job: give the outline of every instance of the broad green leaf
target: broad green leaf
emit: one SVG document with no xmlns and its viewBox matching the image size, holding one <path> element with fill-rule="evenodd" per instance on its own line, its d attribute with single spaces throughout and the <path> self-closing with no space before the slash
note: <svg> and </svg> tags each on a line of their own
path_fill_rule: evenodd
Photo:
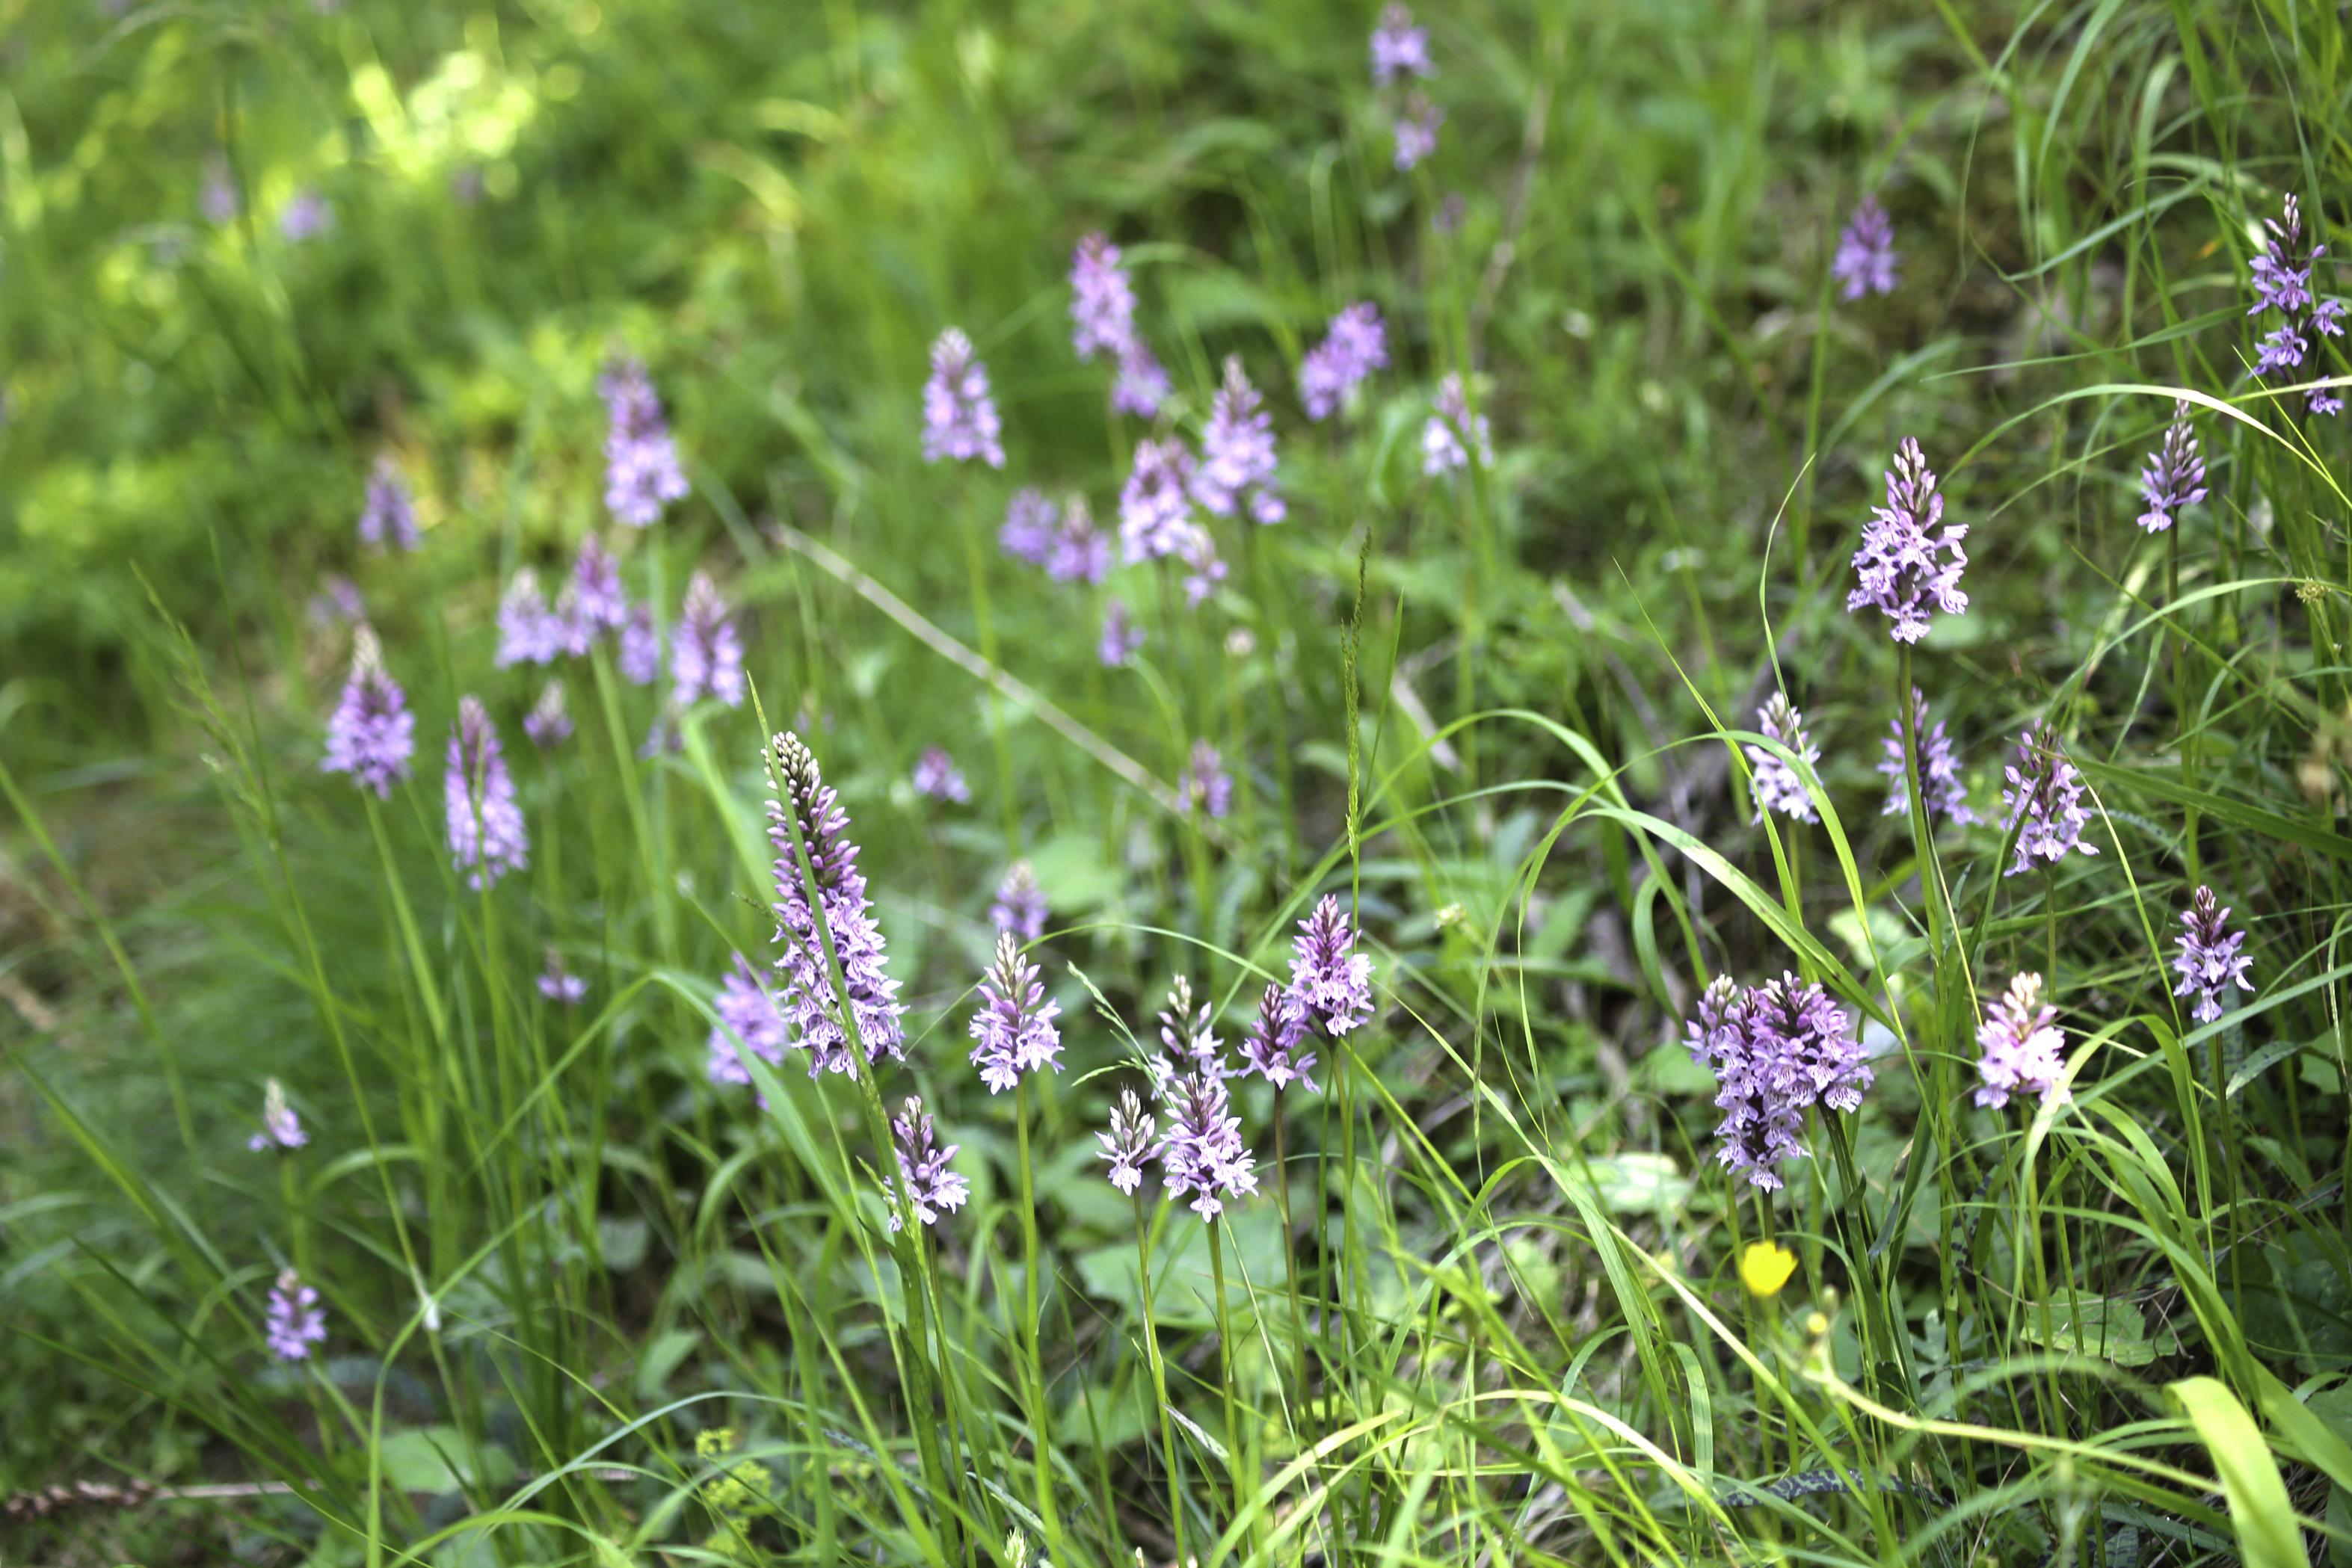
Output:
<svg viewBox="0 0 2352 1568">
<path fill-rule="evenodd" d="M 2094 1297 L 2060 1298 L 2048 1303 L 2046 1310 L 2050 1326 L 2046 1338 L 2043 1330 L 2044 1309 L 2029 1307 L 2021 1313 L 2018 1327 L 2020 1337 L 2056 1352 L 2084 1354 L 2113 1362 L 2121 1366 L 2142 1366 L 2179 1349 L 2177 1336 L 2167 1328 L 2151 1337 L 2139 1304 L 2126 1299 Z"/>
<path fill-rule="evenodd" d="M 2225 1385 L 2210 1377 L 2195 1377 L 2168 1385 L 2166 1396 L 2185 1415 L 2211 1456 L 2225 1494 L 2229 1515 L 2245 1568 L 2308 1568 L 2308 1560 L 2282 1477 L 2258 1427 Z"/>
</svg>

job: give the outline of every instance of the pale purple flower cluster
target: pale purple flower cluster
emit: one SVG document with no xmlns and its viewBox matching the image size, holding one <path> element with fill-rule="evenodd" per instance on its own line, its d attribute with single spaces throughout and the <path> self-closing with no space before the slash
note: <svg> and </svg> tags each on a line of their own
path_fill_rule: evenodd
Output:
<svg viewBox="0 0 2352 1568">
<path fill-rule="evenodd" d="M 389 454 L 380 454 L 375 460 L 367 482 L 357 530 L 362 545 L 371 550 L 380 549 L 388 543 L 409 552 L 420 548 L 421 537 L 412 496 L 406 483 Z"/>
<path fill-rule="evenodd" d="M 1886 503 L 1875 508 L 1852 562 L 1861 581 L 1846 601 L 1849 613 L 1866 606 L 1874 606 L 1895 622 L 1891 634 L 1899 643 L 1917 643 L 1928 631 L 1930 608 L 1953 615 L 1966 612 L 1969 600 L 1958 586 L 1968 559 L 1960 545 L 1968 530 L 1964 524 L 1941 527 L 1945 500 L 1916 440 L 1906 436 L 1897 449 L 1894 466 L 1885 474 Z"/>
<path fill-rule="evenodd" d="M 1045 567 L 1051 553 L 1060 517 L 1059 508 L 1034 486 L 1024 486 L 1011 497 L 998 535 L 1001 548 L 1005 555 L 1034 566 Z"/>
<path fill-rule="evenodd" d="M 932 1226 L 941 1215 L 961 1208 L 969 1197 L 969 1180 L 947 1168 L 960 1145 L 938 1145 L 932 1117 L 925 1111 L 920 1099 L 909 1096 L 891 1124 L 894 1150 L 914 1216 L 922 1226 Z M 894 1196 L 889 1224 L 893 1232 L 902 1228 Z"/>
<path fill-rule="evenodd" d="M 614 517 L 635 528 L 646 528 L 659 519 L 667 504 L 684 498 L 690 492 L 660 401 L 641 361 L 632 358 L 614 361 L 599 380 L 598 390 L 607 410 L 605 506 Z"/>
<path fill-rule="evenodd" d="M 1870 293 L 1891 295 L 1898 284 L 1895 267 L 1901 256 L 1894 249 L 1892 222 L 1874 193 L 1864 195 L 1843 232 L 1832 265 L 1832 277 L 1841 284 L 1841 297 L 1847 301 L 1858 300 Z"/>
<path fill-rule="evenodd" d="M 1849 1018 L 1822 988 L 1788 976 L 1743 991 L 1727 977 L 1717 977 L 1702 995 L 1686 1035 L 1695 1060 L 1714 1071 L 1720 1089 L 1715 1103 L 1727 1113 L 1717 1130 L 1718 1162 L 1761 1189 L 1776 1189 L 1784 1185 L 1775 1167 L 1787 1159 L 1807 1157 L 1802 1137 L 1806 1113 L 1816 1104 L 1851 1113 L 1875 1076 L 1864 1060 L 1858 1040 L 1848 1037 Z"/>
<path fill-rule="evenodd" d="M 1424 474 L 1431 476 L 1467 467 L 1473 448 L 1482 467 L 1492 467 L 1494 457 L 1489 424 L 1486 415 L 1473 415 L 1468 405 L 1465 381 L 1459 372 L 1449 372 L 1444 379 L 1434 402 L 1434 411 L 1423 424 L 1423 438 Z M 1469 436 L 1469 445 L 1465 447 L 1464 435 Z"/>
<path fill-rule="evenodd" d="M 322 591 L 310 600 L 308 610 L 310 620 L 320 626 L 331 626 L 341 621 L 362 621 L 365 614 L 364 601 L 357 586 L 342 574 L 330 573 L 322 579 Z"/>
<path fill-rule="evenodd" d="M 1753 768 L 1753 788 L 1757 808 L 1752 822 L 1760 824 L 1769 810 L 1806 822 L 1819 821 L 1818 812 L 1799 772 L 1764 746 L 1751 744 L 1744 747 Z M 1801 714 L 1791 706 L 1784 693 L 1776 693 L 1758 713 L 1759 732 L 1793 752 L 1810 770 L 1817 766 L 1821 754 L 1804 728 Z"/>
<path fill-rule="evenodd" d="M 359 787 L 373 789 L 380 799 L 388 799 L 394 784 L 407 779 L 414 750 L 414 716 L 406 709 L 404 694 L 385 670 L 377 636 L 363 622 L 354 630 L 352 666 L 337 707 L 329 721 L 321 771 L 349 773 Z"/>
<path fill-rule="evenodd" d="M 786 1027 L 773 997 L 741 954 L 733 955 L 732 967 L 722 981 L 713 1007 L 718 1019 L 707 1037 L 707 1075 L 713 1083 L 749 1085 L 752 1080 L 740 1053 L 747 1048 L 774 1068 L 781 1068 L 787 1044 Z"/>
<path fill-rule="evenodd" d="M 1119 267 L 1121 251 L 1097 231 L 1083 236 L 1073 254 L 1069 279 L 1073 288 L 1073 346 L 1082 362 L 1108 353 L 1118 366 L 1112 394 L 1114 407 L 1145 418 L 1156 414 L 1171 392 L 1170 379 L 1152 353 L 1135 323 L 1136 304 L 1129 281 Z"/>
<path fill-rule="evenodd" d="M 1967 803 L 1967 790 L 1943 720 L 1929 726 L 1927 700 L 1916 686 L 1912 693 L 1921 780 L 1931 828 L 1942 823 L 1967 825 L 1979 821 Z M 1889 735 L 1882 740 L 1883 757 L 1875 770 L 1890 780 L 1889 795 L 1881 815 L 1907 815 L 1911 809 L 1911 792 L 1904 787 L 1905 747 L 1902 720 L 1890 720 Z"/>
<path fill-rule="evenodd" d="M 1270 982 L 1265 988 L 1255 1018 L 1239 1047 L 1245 1073 L 1256 1073 L 1279 1091 L 1296 1080 L 1309 1092 L 1320 1092 L 1308 1074 L 1318 1059 L 1313 1051 L 1301 1049 L 1310 1038 L 1308 1008 L 1297 992 Z"/>
<path fill-rule="evenodd" d="M 970 787 L 950 753 L 935 744 L 926 747 L 918 759 L 912 773 L 912 787 L 919 796 L 957 803 L 969 803 L 971 798 Z"/>
<path fill-rule="evenodd" d="M 2179 997 L 2197 996 L 2191 1017 L 2200 1024 L 2211 1024 L 2222 1016 L 2221 998 L 2231 985 L 2250 993 L 2254 988 L 2247 976 L 2252 959 L 2240 952 L 2246 933 L 2227 930 L 2231 909 L 2221 905 L 2210 887 L 2200 886 L 2180 918 L 2184 930 L 2177 939 L 2179 949 L 2172 963 L 2180 978 L 2172 994 Z"/>
<path fill-rule="evenodd" d="M 1178 783 L 1178 793 L 1189 810 L 1202 810 L 1213 819 L 1223 819 L 1230 810 L 1234 786 L 1233 779 L 1223 768 L 1221 753 L 1206 738 L 1195 741 L 1190 760 Z"/>
<path fill-rule="evenodd" d="M 205 221 L 216 225 L 224 225 L 234 220 L 242 209 L 239 193 L 226 157 L 217 152 L 207 155 L 199 197 L 199 210 Z"/>
<path fill-rule="evenodd" d="M 2012 1092 L 2038 1094 L 2044 1105 L 2067 1102 L 2070 1096 L 2063 1084 L 2063 1034 L 2054 1026 L 2055 1008 L 2040 1004 L 2043 977 L 2038 974 L 2019 974 L 1977 1032 L 1982 1055 L 1978 1067 L 1982 1082 L 1973 1096 L 1977 1106 L 2005 1108 Z"/>
<path fill-rule="evenodd" d="M 1233 516 L 1245 496 L 1249 515 L 1259 524 L 1278 523 L 1286 517 L 1286 506 L 1275 485 L 1277 463 L 1270 414 L 1261 409 L 1261 396 L 1245 376 L 1239 356 L 1229 356 L 1224 362 L 1223 382 L 1202 434 L 1201 461 L 1192 478 L 1192 494 L 1201 506 L 1218 517 Z"/>
<path fill-rule="evenodd" d="M 1009 930 L 1000 930 L 993 966 L 980 985 L 982 1004 L 970 1021 L 970 1033 L 975 1043 L 969 1057 L 992 1095 L 1016 1086 L 1023 1073 L 1042 1068 L 1059 1072 L 1060 1037 L 1053 1020 L 1061 1011 L 1058 1003 L 1045 998 L 1037 967 L 1022 958 L 1015 936 Z"/>
<path fill-rule="evenodd" d="M 897 982 L 887 976 L 885 946 L 856 865 L 857 847 L 845 837 L 848 820 L 833 788 L 824 784 L 817 761 L 795 735 L 786 732 L 774 737 L 772 757 L 786 799 L 769 800 L 769 836 L 780 857 L 773 862 L 777 892 L 775 940 L 784 950 L 775 965 L 783 976 L 776 1003 L 788 1020 L 795 1046 L 811 1052 L 811 1076 L 828 1071 L 854 1075 L 860 1069 L 842 1014 L 801 866 L 794 855 L 792 827 L 797 825 L 834 954 L 837 959 L 854 1024 L 868 1064 L 886 1055 L 903 1061 L 904 1043 Z"/>
<path fill-rule="evenodd" d="M 447 747 L 445 782 L 446 818 L 453 861 L 457 870 L 471 870 L 467 885 L 478 890 L 528 864 L 525 822 L 494 726 L 479 699 L 468 694 L 462 698 Z"/>
<path fill-rule="evenodd" d="M 2081 774 L 2067 758 L 2062 740 L 2046 723 L 2030 725 L 2021 738 L 2017 762 L 2007 767 L 2002 799 L 2009 810 L 2001 824 L 2004 831 L 2018 829 L 2013 862 L 2003 874 L 2015 875 L 2040 863 L 2054 867 L 2072 849 L 2091 856 L 2100 852 L 2081 838 L 2090 812 L 2081 802 L 2085 789 Z"/>
<path fill-rule="evenodd" d="M 1439 130 L 1446 117 L 1444 109 L 1432 103 L 1425 94 L 1415 90 L 1409 100 L 1407 111 L 1394 122 L 1394 165 L 1399 172 L 1407 172 L 1435 153 Z"/>
<path fill-rule="evenodd" d="M 1217 554 L 1214 539 L 1206 528 L 1189 520 L 1184 525 L 1177 553 L 1190 569 L 1183 581 L 1188 609 L 1195 609 L 1228 577 L 1228 566 Z"/>
<path fill-rule="evenodd" d="M 1073 494 L 1063 512 L 1044 564 L 1053 580 L 1064 582 L 1082 581 L 1097 586 L 1106 579 L 1111 566 L 1111 540 L 1108 534 L 1095 527 L 1090 509 L 1083 496 Z"/>
<path fill-rule="evenodd" d="M 544 969 L 537 978 L 537 988 L 543 998 L 564 1004 L 575 1004 L 585 998 L 587 988 L 585 979 L 568 971 L 556 949 L 551 946 L 546 950 Z"/>
<path fill-rule="evenodd" d="M 303 1146 L 308 1141 L 297 1114 L 288 1103 L 280 1082 L 272 1076 L 266 1082 L 262 1131 L 248 1139 L 248 1148 L 254 1152 L 278 1151 L 289 1152 Z"/>
<path fill-rule="evenodd" d="M 568 633 L 566 651 L 577 656 L 584 654 L 597 637 L 609 631 L 616 632 L 627 623 L 631 607 L 621 580 L 619 560 L 593 533 L 583 536 L 573 563 L 567 603 L 559 605 L 559 617 L 567 622 Z"/>
<path fill-rule="evenodd" d="M 2315 269 L 2327 250 L 2324 244 L 2306 246 L 2297 198 L 2291 193 L 2284 198 L 2283 220 L 2264 220 L 2269 237 L 2263 253 L 2252 259 L 2252 269 L 2257 299 L 2248 316 L 2276 309 L 2284 321 L 2259 342 L 2255 375 L 2294 381 L 2304 369 L 2305 357 L 2316 349 L 2316 337 L 2344 335 L 2342 300 L 2319 297 L 2314 289 Z M 2307 407 L 2310 413 L 2330 415 L 2342 412 L 2343 398 L 2323 388 L 2308 393 Z"/>
<path fill-rule="evenodd" d="M 988 915 L 992 925 L 999 933 L 1009 933 L 1025 943 L 1040 937 L 1050 912 L 1048 902 L 1027 860 L 1017 860 L 1010 866 L 998 887 Z"/>
<path fill-rule="evenodd" d="M 709 574 L 698 570 L 692 577 L 671 642 L 670 664 L 672 700 L 683 707 L 705 695 L 730 708 L 739 707 L 745 698 L 742 647 L 723 600 Z"/>
<path fill-rule="evenodd" d="M 932 372 L 924 388 L 924 426 L 920 444 L 925 463 L 935 463 L 944 458 L 959 462 L 979 459 L 1000 470 L 1005 464 L 1000 439 L 1001 423 L 992 397 L 987 369 L 977 358 L 971 342 L 961 329 L 950 327 L 941 333 L 930 350 Z"/>
<path fill-rule="evenodd" d="M 2159 450 L 2147 456 L 2139 485 L 2148 509 L 2137 519 L 2143 528 L 2151 533 L 2170 528 L 2179 510 L 2206 499 L 2206 468 L 2189 417 L 2188 400 L 2178 400 L 2175 413 Z"/>
<path fill-rule="evenodd" d="M 1097 1156 L 1109 1162 L 1108 1178 L 1121 1194 L 1133 1196 L 1142 1183 L 1143 1166 L 1155 1157 L 1155 1123 L 1131 1088 L 1121 1088 L 1119 1103 L 1110 1112 L 1108 1130 L 1095 1134 L 1102 1147 Z"/>
<path fill-rule="evenodd" d="M 516 570 L 502 598 L 498 617 L 499 639 L 493 667 L 505 668 L 520 664 L 547 664 L 563 651 L 567 639 L 563 622 L 551 611 L 534 569 L 526 566 Z"/>
<path fill-rule="evenodd" d="M 523 720 L 523 727 L 529 738 L 542 750 L 551 749 L 573 734 L 573 723 L 568 710 L 566 687 L 561 678 L 551 678 L 546 683 L 538 700 Z"/>
<path fill-rule="evenodd" d="M 1131 471 L 1123 487 L 1120 501 L 1120 538 L 1124 558 L 1129 564 L 1177 554 L 1191 538 L 1191 501 L 1189 490 L 1196 466 L 1195 459 L 1181 439 L 1172 436 L 1166 439 L 1147 438 L 1137 445 Z"/>
<path fill-rule="evenodd" d="M 1296 938 L 1289 990 L 1304 1013 L 1332 1035 L 1345 1034 L 1367 1020 L 1374 1010 L 1370 988 L 1371 959 L 1355 949 L 1359 935 L 1337 895 L 1326 894 L 1300 925 Z"/>
<path fill-rule="evenodd" d="M 1348 394 L 1374 371 L 1385 367 L 1389 362 L 1384 323 L 1375 305 L 1360 301 L 1344 308 L 1332 319 L 1326 338 L 1305 356 L 1300 373 L 1301 396 L 1310 419 L 1319 422 L 1336 413 Z"/>
<path fill-rule="evenodd" d="M 620 631 L 615 665 L 624 677 L 638 686 L 651 685 L 659 675 L 663 653 L 663 639 L 653 621 L 651 608 L 644 603 L 632 606 L 627 621 Z"/>
<path fill-rule="evenodd" d="M 1145 633 L 1141 627 L 1131 623 L 1125 601 L 1116 597 L 1107 600 L 1097 651 L 1099 662 L 1107 666 L 1117 667 L 1125 665 L 1145 643 Z"/>
<path fill-rule="evenodd" d="M 268 1301 L 265 1326 L 268 1348 L 273 1356 L 283 1363 L 302 1360 L 311 1355 L 311 1347 L 328 1337 L 323 1310 L 319 1308 L 319 1292 L 312 1287 L 303 1284 L 294 1269 L 288 1268 L 278 1276 Z"/>
<path fill-rule="evenodd" d="M 1393 0 L 1383 8 L 1380 22 L 1370 39 L 1371 72 L 1374 84 L 1381 87 L 1408 75 L 1428 79 L 1435 76 L 1426 29 L 1414 26 L 1408 7 Z"/>
<path fill-rule="evenodd" d="M 1227 1203 L 1255 1192 L 1258 1179 L 1236 1114 L 1233 1113 L 1221 1053 L 1194 1058 L 1171 1074 L 1162 1105 L 1170 1121 L 1157 1148 L 1166 1190 L 1171 1197 L 1192 1197 L 1192 1208 L 1212 1222 L 1223 1213 Z M 1207 1041 L 1213 1053 L 1215 1040 Z"/>
<path fill-rule="evenodd" d="M 331 231 L 334 225 L 335 216 L 332 205 L 314 191 L 306 188 L 297 193 L 280 213 L 279 228 L 282 237 L 289 243 L 300 244 Z"/>
</svg>

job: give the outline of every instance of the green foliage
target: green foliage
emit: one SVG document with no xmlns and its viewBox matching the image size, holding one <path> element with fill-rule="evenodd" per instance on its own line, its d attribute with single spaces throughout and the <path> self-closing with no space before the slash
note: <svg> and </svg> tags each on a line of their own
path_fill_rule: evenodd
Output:
<svg viewBox="0 0 2352 1568">
<path fill-rule="evenodd" d="M 2342 17 L 2300 0 L 1900 9 L 1588 0 L 1430 11 L 1441 151 L 1410 173 L 1391 159 L 1401 92 L 1366 84 L 1367 7 L 520 0 L 467 7 L 0 4 L 0 1491 L 130 1474 L 166 1489 L 136 1507 L 67 1500 L 21 1526 L 40 1561 L 1097 1563 L 1375 1562 L 2305 1563 L 2352 1554 L 2352 1233 L 2346 1225 L 2352 579 L 2343 427 L 2250 376 L 2247 264 L 2288 193 L 2338 250 L 2348 208 Z M 1095 1134 L 1184 976 L 1234 1040 L 1321 894 L 1356 911 L 1376 964 L 1376 1019 L 1317 1048 L 1318 1092 L 1232 1083 L 1262 1187 L 1218 1221 L 1105 1182 Z M 752 1060 L 748 1087 L 707 1074 L 720 976 L 774 956 L 765 739 L 793 727 L 847 810 L 908 1019 L 908 1059 L 846 1081 Z M 1232 574 L 1191 611 L 1175 571 L 1122 564 L 1108 591 L 1050 582 L 991 545 L 1016 486 L 1085 497 L 1106 525 L 1139 439 L 1197 434 L 1228 354 L 1269 394 L 1290 519 L 1214 528 Z M 521 738 L 545 674 L 494 665 L 497 604 L 518 568 L 557 578 L 593 532 L 667 623 L 697 570 L 735 607 L 755 703 L 671 709 L 598 649 L 562 664 L 576 734 L 545 751 Z M 1702 987 L 1788 972 L 1835 993 L 1877 1074 L 1857 1113 L 1816 1111 L 1772 1195 L 1715 1163 L 1716 1079 L 1681 1044 Z M 2006 831 L 1883 816 L 1882 737 L 1914 681 L 1954 738 L 1981 820 L 2029 720 L 2061 733 L 2091 786 L 2095 855 L 2011 878 Z M 1855 537 L 1900 437 L 1919 438 L 1968 536 L 1969 607 L 1906 651 L 1843 608 Z M 1035 957 L 1061 1009 L 1066 1071 L 992 1097 L 965 1062 L 991 891 L 1024 857 L 1053 904 Z M 516 768 L 530 863 L 487 891 L 451 867 L 435 771 L 461 693 L 485 700 Z M 417 717 L 417 774 L 382 802 L 316 766 L 353 642 L 325 592 L 348 576 Z M 1107 411 L 1108 370 L 1071 355 L 1063 272 L 1092 228 L 1120 243 L 1174 397 L 1156 423 Z M 693 495 L 643 534 L 607 526 L 597 374 L 617 354 L 645 358 L 679 436 Z M 927 345 L 949 324 L 972 334 L 1004 411 L 1007 470 L 922 463 L 917 432 Z M 2021 971 L 2058 1006 L 2072 1098 L 1976 1105 L 1979 1024 Z M 2200 884 L 2233 907 L 2258 988 L 2203 1024 L 2172 991 L 2177 913 Z M 971 1198 L 937 1227 L 898 1229 L 886 1119 L 911 1093 L 935 1113 Z M 1378 302 L 1393 363 L 1330 422 L 1302 417 L 1297 368 L 1335 308 Z M 2212 494 L 2149 536 L 2136 486 L 2180 392 L 2190 399 Z M 1755 769 L 1799 760 L 1754 727 L 1776 689 L 1807 715 L 1815 822 L 1753 821 Z M 1864 191 L 1894 214 L 1901 287 L 1849 303 L 1827 273 L 1839 226 Z M 1423 425 L 1449 371 L 1495 428 L 1496 461 L 1428 476 Z M 352 527 L 380 455 L 414 486 L 425 548 L 369 555 Z M 324 1296 L 326 1352 L 278 1364 L 263 1350 L 268 1292 L 289 1267 Z M 1232 815 L 1209 821 L 1171 788 L 1204 739 L 1237 778 Z M 246 1148 L 274 1077 L 310 1135 L 295 1152 Z M 908 774 L 929 744 L 961 760 L 969 806 L 918 796 Z M 1094 656 L 1107 591 L 1150 634 L 1130 668 Z M 587 982 L 575 1004 L 534 983 L 551 961 Z"/>
</svg>

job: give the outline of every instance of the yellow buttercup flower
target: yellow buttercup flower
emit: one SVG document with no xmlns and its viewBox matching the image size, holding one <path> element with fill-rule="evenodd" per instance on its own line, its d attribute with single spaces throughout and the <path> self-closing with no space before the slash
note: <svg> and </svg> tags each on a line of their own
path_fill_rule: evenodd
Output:
<svg viewBox="0 0 2352 1568">
<path fill-rule="evenodd" d="M 1776 1242 L 1759 1241 L 1747 1246 L 1739 1261 L 1739 1276 L 1748 1291 L 1757 1297 L 1768 1299 L 1776 1295 L 1788 1282 L 1798 1266 L 1795 1255 Z"/>
</svg>

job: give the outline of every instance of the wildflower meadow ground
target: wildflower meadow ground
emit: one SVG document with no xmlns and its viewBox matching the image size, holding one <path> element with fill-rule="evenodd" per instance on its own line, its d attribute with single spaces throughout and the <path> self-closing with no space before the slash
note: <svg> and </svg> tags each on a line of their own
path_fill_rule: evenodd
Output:
<svg viewBox="0 0 2352 1568">
<path fill-rule="evenodd" d="M 909 1563 L 966 1568 L 1717 1563 L 2125 1567 L 2352 1563 L 2352 532 L 2343 252 L 2352 223 L 2346 17 L 2307 0 L 2113 0 L 2084 6 L 1729 4 L 760 6 L 719 0 L 55 2 L 0 11 L 0 1564 Z"/>
</svg>

